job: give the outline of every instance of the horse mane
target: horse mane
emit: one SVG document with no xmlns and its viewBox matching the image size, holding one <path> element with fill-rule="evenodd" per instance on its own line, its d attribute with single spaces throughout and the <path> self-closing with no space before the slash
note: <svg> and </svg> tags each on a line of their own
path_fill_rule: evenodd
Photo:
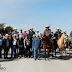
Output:
<svg viewBox="0 0 72 72">
<path fill-rule="evenodd" d="M 45 42 L 46 44 L 50 43 L 50 38 L 46 36 L 44 36 L 45 38 Z"/>
</svg>

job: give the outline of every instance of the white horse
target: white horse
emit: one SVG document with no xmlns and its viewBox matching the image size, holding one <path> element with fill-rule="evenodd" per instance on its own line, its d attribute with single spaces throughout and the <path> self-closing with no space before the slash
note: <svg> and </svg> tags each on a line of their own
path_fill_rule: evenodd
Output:
<svg viewBox="0 0 72 72">
<path fill-rule="evenodd" d="M 63 34 L 60 39 L 59 39 L 57 43 L 58 43 L 58 46 L 62 57 L 63 51 L 64 51 L 66 55 L 67 42 L 67 38 L 68 39 L 67 35 L 64 31 Z"/>
</svg>

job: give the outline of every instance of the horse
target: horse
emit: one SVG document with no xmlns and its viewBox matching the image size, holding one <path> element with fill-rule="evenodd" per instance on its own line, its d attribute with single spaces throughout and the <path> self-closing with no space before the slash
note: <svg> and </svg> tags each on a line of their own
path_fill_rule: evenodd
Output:
<svg viewBox="0 0 72 72">
<path fill-rule="evenodd" d="M 52 53 L 52 57 L 53 55 L 53 51 L 55 51 L 55 57 L 56 55 L 56 49 L 58 48 L 57 41 L 56 37 L 53 37 L 52 40 L 52 51 L 51 49 Z"/>
<path fill-rule="evenodd" d="M 59 39 L 57 43 L 61 54 L 61 58 L 62 56 L 62 52 L 65 51 L 65 56 L 66 54 L 66 48 L 68 47 L 67 43 L 68 37 L 66 33 L 63 33 L 63 34 L 60 39 Z"/>
<path fill-rule="evenodd" d="M 44 35 L 42 39 L 44 49 L 45 53 L 45 61 L 46 59 L 46 49 L 48 49 L 48 60 L 49 58 L 49 54 L 52 50 L 52 58 L 53 56 L 53 50 L 55 50 L 55 56 L 56 54 L 56 50 L 57 46 L 53 44 L 52 40 L 48 37 L 45 35 Z"/>
<path fill-rule="evenodd" d="M 69 57 L 70 55 L 70 49 L 72 49 L 72 37 L 69 37 L 68 43 L 69 53 Z"/>
</svg>

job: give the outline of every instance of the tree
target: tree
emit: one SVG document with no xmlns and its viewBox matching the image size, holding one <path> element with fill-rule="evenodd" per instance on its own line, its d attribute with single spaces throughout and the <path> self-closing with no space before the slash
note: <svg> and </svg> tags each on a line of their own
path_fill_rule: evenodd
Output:
<svg viewBox="0 0 72 72">
<path fill-rule="evenodd" d="M 5 25 L 5 23 L 0 23 L 0 32 L 1 34 L 1 30 Z"/>
<path fill-rule="evenodd" d="M 5 27 L 5 23 L 0 23 L 0 33 L 2 33 L 1 30 Z M 6 29 L 8 32 L 9 34 L 10 30 L 13 30 L 13 27 L 9 26 L 7 26 Z"/>
<path fill-rule="evenodd" d="M 9 26 L 7 26 L 6 29 L 9 33 L 11 29 L 12 31 L 13 29 L 13 27 Z"/>
<path fill-rule="evenodd" d="M 5 25 L 5 23 L 0 23 L 0 29 L 2 29 Z"/>
</svg>

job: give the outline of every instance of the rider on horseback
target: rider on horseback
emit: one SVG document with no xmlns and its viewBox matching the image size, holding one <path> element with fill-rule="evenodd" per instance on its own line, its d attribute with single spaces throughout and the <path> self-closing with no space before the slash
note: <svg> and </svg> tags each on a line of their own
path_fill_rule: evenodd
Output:
<svg viewBox="0 0 72 72">
<path fill-rule="evenodd" d="M 51 38 L 51 29 L 48 29 L 51 27 L 49 26 L 44 27 L 46 28 L 43 34 L 43 36 L 46 35 L 47 37 Z"/>
<path fill-rule="evenodd" d="M 60 38 L 62 34 L 59 28 L 55 29 L 57 30 L 54 35 L 58 41 L 59 37 Z"/>
</svg>

